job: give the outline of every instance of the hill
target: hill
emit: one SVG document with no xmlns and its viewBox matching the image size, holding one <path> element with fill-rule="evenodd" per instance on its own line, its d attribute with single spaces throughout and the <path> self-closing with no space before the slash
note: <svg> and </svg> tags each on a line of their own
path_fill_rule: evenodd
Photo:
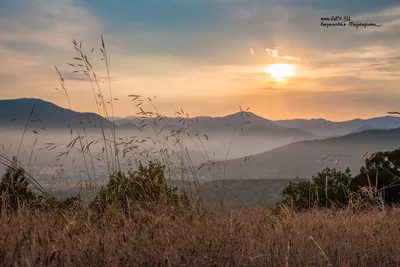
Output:
<svg viewBox="0 0 400 267">
<path fill-rule="evenodd" d="M 93 128 L 100 128 L 100 119 L 102 119 L 103 124 L 106 128 L 111 126 L 111 122 L 94 113 L 82 113 L 60 107 L 52 103 L 40 99 L 24 98 L 19 99 L 0 100 L 0 126 L 11 128 L 15 128 L 24 127 L 33 109 L 33 112 L 28 127 L 33 128 L 62 128 L 70 126 L 76 128 L 80 127 Z M 36 104 L 35 109 L 32 108 Z"/>
<path fill-rule="evenodd" d="M 247 157 L 229 160 L 225 162 L 218 162 L 213 164 L 211 170 L 206 169 L 211 165 L 207 163 L 201 170 L 202 175 L 206 177 L 218 177 L 228 179 L 243 179 L 247 178 L 252 179 L 291 178 L 309 178 L 327 166 L 343 169 L 349 167 L 353 173 L 357 173 L 365 161 L 360 157 L 366 152 L 393 150 L 399 147 L 400 141 L 400 128 L 389 130 L 371 130 L 350 134 L 345 136 L 318 140 L 301 141 L 290 144 L 262 153 Z M 336 160 L 340 160 L 337 166 L 335 163 Z M 329 157 L 321 162 L 324 157 Z"/>
<path fill-rule="evenodd" d="M 248 130 L 253 131 L 255 128 L 260 133 L 272 131 L 283 133 L 287 131 L 294 134 L 297 133 L 310 138 L 315 136 L 302 130 L 289 128 L 280 125 L 272 121 L 259 116 L 250 112 L 239 112 L 221 117 L 211 117 L 201 116 L 192 118 L 178 117 L 166 117 L 161 120 L 158 118 L 150 118 L 146 119 L 146 123 L 159 125 L 159 127 L 163 127 L 167 124 L 173 128 L 179 129 L 183 126 L 188 126 L 189 132 L 194 132 L 207 134 L 216 133 L 231 133 L 235 131 L 240 131 Z M 130 116 L 124 119 L 117 120 L 114 122 L 118 125 L 122 125 L 130 123 L 136 125 L 144 125 L 143 118 L 135 117 Z"/>
<path fill-rule="evenodd" d="M 266 135 L 270 137 L 282 138 L 303 139 L 310 139 L 315 138 L 315 136 L 305 131 L 299 129 L 293 128 L 280 127 L 280 128 L 275 127 L 271 127 L 264 125 L 254 125 L 256 126 L 251 126 L 248 128 L 240 132 L 239 135 L 254 137 L 262 137 Z"/>
<path fill-rule="evenodd" d="M 373 130 L 375 129 L 369 126 L 365 125 L 363 126 L 362 126 L 353 131 L 353 133 L 356 133 L 365 131 L 369 130 Z"/>
<path fill-rule="evenodd" d="M 161 131 L 162 128 L 166 128 L 176 130 L 184 129 L 191 134 L 200 134 L 201 144 L 197 138 L 194 138 L 198 145 L 194 145 L 190 137 L 185 144 L 187 144 L 189 150 L 198 150 L 199 148 L 207 150 L 209 157 L 214 160 L 218 160 L 231 159 L 263 152 L 287 144 L 297 141 L 315 139 L 315 136 L 305 131 L 298 129 L 285 127 L 250 112 L 240 112 L 221 117 L 209 117 L 203 116 L 191 118 L 175 117 L 167 117 L 162 119 L 156 118 L 145 119 L 134 117 L 128 117 L 124 119 L 115 121 L 116 124 L 121 126 L 129 124 L 140 125 L 148 125 L 143 129 L 144 135 L 151 135 L 155 132 L 165 134 L 169 131 Z"/>
<path fill-rule="evenodd" d="M 118 124 L 118 128 L 123 129 L 134 130 L 138 130 L 139 128 L 139 126 L 130 122 L 125 122 L 127 123 L 123 123 L 119 125 Z"/>
<path fill-rule="evenodd" d="M 292 181 L 297 181 L 293 179 L 245 179 L 243 180 L 226 180 L 218 182 L 206 182 L 202 187 L 202 192 L 207 203 L 212 204 L 219 204 L 222 200 L 225 205 L 238 205 L 247 204 L 265 206 L 271 206 L 283 200 L 283 196 L 282 193 L 284 188 Z"/>
<path fill-rule="evenodd" d="M 335 122 L 323 119 L 312 119 L 308 120 L 304 119 L 282 120 L 274 121 L 278 124 L 285 127 L 291 127 L 300 129 L 321 137 L 331 137 L 344 135 L 358 131 L 359 128 L 365 127 L 369 127 L 369 129 L 392 129 L 400 127 L 400 117 L 390 116 L 386 116 L 382 117 L 379 117 L 367 119 L 356 119 L 340 122 Z"/>
</svg>

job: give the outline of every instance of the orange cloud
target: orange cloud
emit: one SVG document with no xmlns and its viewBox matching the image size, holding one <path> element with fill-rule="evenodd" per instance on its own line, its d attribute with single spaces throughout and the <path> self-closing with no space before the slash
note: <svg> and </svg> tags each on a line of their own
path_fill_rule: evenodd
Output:
<svg viewBox="0 0 400 267">
<path fill-rule="evenodd" d="M 279 54 L 278 50 L 274 49 L 275 50 L 267 48 L 265 49 L 270 56 L 274 58 L 287 60 L 300 61 L 300 58 L 299 57 L 295 57 L 297 58 L 287 55 L 283 56 L 279 56 Z"/>
</svg>

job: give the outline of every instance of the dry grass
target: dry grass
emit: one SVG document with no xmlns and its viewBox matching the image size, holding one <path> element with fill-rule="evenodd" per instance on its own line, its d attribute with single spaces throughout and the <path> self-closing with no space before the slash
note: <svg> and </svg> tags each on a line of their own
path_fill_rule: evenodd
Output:
<svg viewBox="0 0 400 267">
<path fill-rule="evenodd" d="M 241 208 L 223 212 L 217 208 L 204 211 L 188 211 L 184 212 L 158 207 L 158 211 L 154 213 L 138 210 L 132 211 L 130 218 L 114 210 L 109 210 L 105 216 L 98 220 L 88 211 L 75 212 L 65 216 L 52 211 L 33 212 L 28 210 L 23 210 L 13 215 L 2 214 L 0 221 L 1 234 L 0 243 L 0 261 L 3 266 L 400 266 L 400 224 L 400 209 L 393 209 L 385 212 L 373 211 L 358 214 L 350 211 L 319 211 L 303 213 L 294 213 L 288 209 L 276 215 L 256 207 Z"/>
</svg>

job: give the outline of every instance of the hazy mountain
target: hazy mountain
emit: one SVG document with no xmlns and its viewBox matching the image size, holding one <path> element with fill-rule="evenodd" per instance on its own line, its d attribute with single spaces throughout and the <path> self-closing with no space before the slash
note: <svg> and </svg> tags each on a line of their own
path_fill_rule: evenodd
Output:
<svg viewBox="0 0 400 267">
<path fill-rule="evenodd" d="M 292 179 L 246 179 L 242 180 L 228 180 L 217 182 L 216 181 L 204 183 L 201 187 L 206 203 L 219 205 L 222 200 L 225 205 L 235 205 L 250 204 L 261 205 L 270 207 L 283 200 L 283 189 L 290 183 L 288 182 L 299 181 Z"/>
<path fill-rule="evenodd" d="M 52 103 L 40 99 L 23 98 L 19 99 L 0 100 L 0 126 L 11 128 L 24 127 L 30 117 L 31 118 L 27 127 L 34 128 L 60 128 L 67 127 L 71 124 L 73 128 L 81 127 L 91 128 L 96 127 L 100 128 L 100 119 L 101 117 L 94 113 L 82 113 L 60 107 Z M 103 125 L 109 127 L 112 123 L 103 118 Z M 36 103 L 35 109 L 33 108 Z"/>
<path fill-rule="evenodd" d="M 140 128 L 139 126 L 130 122 L 128 122 L 124 123 L 117 126 L 121 129 L 129 129 L 136 130 Z"/>
<path fill-rule="evenodd" d="M 146 124 L 151 125 L 153 124 L 160 128 L 171 128 L 176 130 L 186 128 L 188 132 L 206 134 L 211 136 L 217 134 L 230 134 L 237 133 L 242 136 L 263 136 L 263 135 L 272 137 L 276 136 L 293 138 L 297 140 L 302 139 L 310 139 L 315 138 L 315 136 L 303 130 L 285 127 L 250 112 L 240 112 L 222 117 L 199 117 L 189 118 L 173 117 L 160 119 L 158 118 L 144 120 L 141 118 L 133 118 L 131 117 L 115 121 L 116 125 L 125 125 L 129 123 L 140 126 Z"/>
<path fill-rule="evenodd" d="M 272 127 L 264 125 L 258 125 L 254 126 L 250 126 L 250 128 L 248 128 L 240 132 L 239 135 L 251 136 L 260 137 L 267 135 L 271 137 L 283 138 L 304 139 L 308 139 L 315 138 L 315 136 L 305 131 L 299 129 L 293 128 L 279 127 L 281 128 Z"/>
<path fill-rule="evenodd" d="M 202 174 L 206 177 L 210 177 L 232 179 L 241 179 L 248 178 L 255 179 L 278 178 L 309 178 L 327 166 L 343 169 L 348 166 L 354 173 L 358 173 L 359 169 L 364 164 L 364 159 L 359 158 L 366 152 L 393 150 L 399 147 L 400 143 L 400 128 L 389 130 L 369 130 L 340 137 L 330 138 L 321 140 L 301 141 L 290 144 L 262 153 L 252 156 L 243 158 L 228 160 L 226 163 L 226 169 L 224 170 L 225 162 L 215 163 L 210 171 L 207 170 L 208 164 L 202 168 Z M 326 156 L 330 156 L 322 162 L 319 161 Z M 334 163 L 337 159 L 341 159 L 338 165 Z"/>
<path fill-rule="evenodd" d="M 391 129 L 400 127 L 400 117 L 392 116 L 386 116 L 384 117 L 380 117 L 363 120 L 364 122 L 363 124 L 371 127 L 375 129 Z"/>
<path fill-rule="evenodd" d="M 122 125 L 129 123 L 137 125 L 148 125 L 142 130 L 147 134 L 154 133 L 154 127 L 157 132 L 161 132 L 161 128 L 165 128 L 178 130 L 183 129 L 190 133 L 198 133 L 201 137 L 201 143 L 198 141 L 196 146 L 191 147 L 191 140 L 187 140 L 187 144 L 191 150 L 196 150 L 205 148 L 208 152 L 208 158 L 215 160 L 231 159 L 244 156 L 260 153 L 295 141 L 315 139 L 315 136 L 305 131 L 293 128 L 289 128 L 281 126 L 274 122 L 261 117 L 251 112 L 239 112 L 227 116 L 219 117 L 172 118 L 151 119 L 131 118 L 116 121 L 117 124 Z M 164 134 L 169 131 L 163 131 Z M 203 138 L 205 134 L 206 138 Z"/>
<path fill-rule="evenodd" d="M 315 139 L 316 137 L 308 133 L 298 129 L 290 128 L 278 128 L 259 125 L 255 125 L 243 130 L 239 130 L 233 135 L 234 131 L 221 134 L 215 133 L 211 137 L 217 136 L 217 139 L 220 140 L 214 151 L 220 156 L 223 154 L 223 159 L 231 159 L 239 157 L 237 155 L 246 156 L 252 155 L 260 153 L 297 141 Z"/>
<path fill-rule="evenodd" d="M 282 120 L 274 121 L 278 124 L 285 127 L 291 127 L 300 129 L 321 137 L 331 137 L 344 135 L 358 131 L 363 127 L 370 127 L 370 129 L 392 129 L 400 127 L 400 117 L 390 116 L 383 117 L 379 117 L 368 119 L 356 119 L 347 121 L 339 122 L 335 122 L 323 119 L 312 119 L 308 120 L 304 119 Z"/>
<path fill-rule="evenodd" d="M 363 126 L 362 126 L 353 131 L 353 133 L 356 133 L 365 131 L 369 130 L 373 130 L 375 129 L 370 126 L 366 125 L 365 125 Z"/>
<path fill-rule="evenodd" d="M 126 123 L 132 123 L 136 125 L 151 124 L 157 124 L 160 128 L 165 126 L 167 122 L 171 128 L 178 129 L 189 126 L 188 131 L 207 134 L 224 133 L 243 132 L 246 134 L 267 135 L 273 135 L 279 133 L 280 136 L 290 136 L 296 138 L 291 141 L 313 139 L 317 137 L 324 138 L 341 136 L 362 130 L 373 129 L 392 129 L 400 127 L 400 117 L 391 116 L 379 117 L 367 119 L 356 119 L 339 122 L 330 121 L 325 119 L 299 119 L 271 121 L 250 112 L 239 112 L 228 116 L 218 117 L 207 117 L 203 116 L 192 118 L 166 118 L 162 120 L 158 119 L 147 119 L 144 123 L 141 118 L 131 116 L 114 122 L 119 125 Z"/>
<path fill-rule="evenodd" d="M 220 131 L 223 130 L 229 131 L 240 130 L 247 130 L 256 127 L 262 126 L 266 130 L 282 130 L 286 129 L 270 120 L 268 120 L 253 113 L 249 112 L 239 112 L 233 114 L 222 117 L 216 117 L 212 118 L 208 117 L 200 117 L 198 121 L 199 122 L 197 127 L 199 130 L 204 129 Z"/>
</svg>

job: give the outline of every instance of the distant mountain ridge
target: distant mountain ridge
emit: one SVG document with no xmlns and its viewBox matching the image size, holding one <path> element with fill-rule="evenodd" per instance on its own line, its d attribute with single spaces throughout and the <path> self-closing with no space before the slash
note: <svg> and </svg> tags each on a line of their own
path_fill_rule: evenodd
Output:
<svg viewBox="0 0 400 267">
<path fill-rule="evenodd" d="M 360 157 L 366 152 L 384 151 L 397 149 L 400 145 L 400 128 L 388 130 L 368 130 L 343 136 L 317 140 L 313 140 L 301 141 L 285 145 L 265 152 L 250 156 L 226 161 L 226 169 L 224 169 L 225 162 L 213 163 L 220 168 L 214 167 L 212 171 L 207 171 L 207 163 L 201 170 L 203 177 L 209 177 L 229 179 L 273 179 L 277 178 L 288 179 L 292 179 L 297 177 L 306 179 L 311 177 L 327 166 L 343 169 L 349 167 L 354 173 L 358 173 L 360 167 L 364 164 L 364 160 Z M 321 162 L 319 160 L 328 157 L 325 161 Z"/>
<path fill-rule="evenodd" d="M 100 127 L 100 117 L 106 126 L 110 126 L 111 122 L 104 118 L 94 113 L 88 112 L 83 113 L 60 107 L 50 102 L 44 100 L 32 98 L 21 98 L 17 99 L 0 100 L 0 125 L 10 127 L 21 127 L 25 125 L 32 111 L 34 105 L 36 105 L 31 116 L 30 127 L 66 127 L 70 126 L 81 127 Z M 302 138 L 312 138 L 314 136 L 302 130 L 294 129 L 290 129 L 279 125 L 274 122 L 261 117 L 249 112 L 241 112 L 221 117 L 197 117 L 193 119 L 178 117 L 165 118 L 165 121 L 173 128 L 178 130 L 192 122 L 189 130 L 193 132 L 198 132 L 208 134 L 216 131 L 220 133 L 239 131 L 257 132 L 258 134 L 267 133 L 268 131 L 285 135 L 285 132 L 293 136 L 297 134 Z M 122 129 L 139 129 L 143 124 L 143 118 L 135 117 L 127 118 L 114 121 Z M 163 122 L 156 118 L 151 119 L 147 118 L 145 122 Z"/>
<path fill-rule="evenodd" d="M 351 133 L 372 129 L 391 129 L 400 127 L 400 117 L 390 116 L 379 117 L 367 119 L 356 119 L 340 122 L 335 122 L 323 119 L 304 119 L 282 120 L 273 121 L 266 119 L 251 112 L 245 111 L 219 117 L 200 116 L 192 118 L 174 117 L 167 117 L 160 121 L 158 118 L 151 119 L 146 122 L 166 122 L 171 127 L 177 130 L 187 126 L 191 123 L 187 130 L 191 132 L 195 132 L 205 134 L 221 134 L 237 132 L 238 138 L 261 137 L 274 137 L 285 138 L 292 141 L 307 140 L 318 138 L 325 138 L 345 135 Z M 38 102 L 28 127 L 52 127 L 57 128 L 70 126 L 91 128 L 94 127 L 100 127 L 100 118 L 97 114 L 88 112 L 84 113 L 60 107 L 50 102 L 44 100 L 31 98 L 0 100 L 0 125 L 7 127 L 21 127 L 25 125 L 34 104 Z M 116 119 L 115 124 L 126 130 L 137 130 L 143 125 L 142 118 L 132 116 L 122 119 Z M 111 122 L 104 118 L 102 120 L 106 127 L 111 126 Z"/>
<path fill-rule="evenodd" d="M 268 131 L 280 129 L 290 129 L 300 134 L 305 134 L 309 138 L 316 137 L 325 138 L 341 136 L 360 131 L 375 129 L 392 129 L 400 127 L 400 116 L 386 116 L 363 119 L 358 118 L 350 120 L 338 122 L 321 118 L 307 119 L 269 120 L 250 112 L 240 112 L 229 115 L 217 117 L 201 116 L 191 118 L 177 117 L 170 117 L 166 118 L 171 125 L 179 124 L 178 121 L 182 124 L 183 121 L 195 120 L 200 123 L 200 126 L 191 125 L 190 129 L 194 131 L 213 131 L 214 129 L 232 131 L 238 128 L 246 131 L 255 133 L 260 132 L 261 127 L 270 130 Z M 115 124 L 131 123 L 139 125 L 141 121 L 140 117 L 130 116 L 125 118 L 116 120 Z M 240 127 L 234 127 L 238 125 Z"/>
<path fill-rule="evenodd" d="M 161 133 L 163 128 L 178 130 L 185 129 L 186 133 L 197 134 L 207 136 L 207 140 L 203 145 L 211 151 L 212 157 L 221 158 L 231 158 L 263 152 L 290 143 L 301 140 L 308 140 L 315 139 L 316 136 L 299 129 L 284 127 L 270 120 L 264 118 L 253 113 L 243 111 L 221 117 L 212 117 L 176 118 L 157 118 L 147 119 L 144 123 L 141 118 L 136 118 L 117 120 L 115 123 L 121 126 L 130 124 L 139 125 L 149 125 L 143 131 L 149 130 L 148 135 L 155 130 Z M 241 145 L 244 143 L 248 144 L 245 146 Z"/>
<path fill-rule="evenodd" d="M 278 178 L 309 178 L 323 168 L 324 164 L 317 162 L 322 158 L 329 155 L 342 155 L 339 167 L 349 166 L 356 171 L 364 163 L 360 157 L 363 153 L 372 150 L 389 150 L 396 149 L 400 144 L 400 118 L 391 116 L 363 120 L 357 119 L 344 122 L 331 122 L 323 119 L 274 121 L 269 120 L 250 112 L 240 112 L 221 117 L 169 118 L 163 119 L 174 128 L 178 129 L 193 122 L 188 130 L 217 136 L 205 150 L 210 153 L 207 157 L 219 161 L 222 165 L 227 158 L 227 167 L 224 178 L 229 179 L 239 179 L 248 178 L 255 179 Z M 42 128 L 65 128 L 69 126 L 75 127 L 100 127 L 100 118 L 106 126 L 112 123 L 94 113 L 83 113 L 63 108 L 44 100 L 28 98 L 21 99 L 0 100 L 0 125 L 3 129 L 17 127 L 24 127 L 35 103 L 37 104 L 28 127 Z M 137 130 L 143 123 L 141 118 L 136 117 L 131 119 L 117 120 L 118 128 L 124 131 Z M 342 136 L 322 139 L 295 125 L 317 133 L 336 134 L 345 133 Z M 203 162 L 203 158 L 201 154 L 192 153 L 197 160 Z M 378 130 L 383 127 L 395 129 Z M 159 118 L 147 120 L 156 122 Z M 198 149 L 194 145 L 190 151 Z M 222 173 L 218 173 L 218 177 L 222 177 Z M 353 132 L 348 135 L 347 131 Z"/>
<path fill-rule="evenodd" d="M 178 117 L 167 117 L 162 120 L 158 118 L 146 119 L 146 123 L 156 122 L 162 125 L 165 119 L 169 126 L 178 129 L 182 128 L 182 126 L 188 126 L 188 131 L 206 134 L 211 134 L 215 132 L 222 133 L 233 133 L 234 131 L 255 134 L 268 134 L 272 133 L 286 136 L 294 136 L 307 139 L 314 138 L 315 136 L 301 129 L 289 128 L 278 124 L 273 121 L 269 120 L 250 112 L 238 112 L 227 116 L 217 117 L 211 117 L 201 116 L 192 118 Z M 141 118 L 131 116 L 124 119 L 114 121 L 118 125 L 125 125 L 130 124 L 139 125 L 143 124 Z"/>
<path fill-rule="evenodd" d="M 377 130 L 372 127 L 367 125 L 364 125 L 360 127 L 353 131 L 352 133 L 356 133 L 365 131 L 370 130 Z"/>
<path fill-rule="evenodd" d="M 345 121 L 339 122 L 335 122 L 324 119 L 309 119 L 311 120 L 303 119 L 281 120 L 274 121 L 278 124 L 285 127 L 291 127 L 303 130 L 311 133 L 318 136 L 323 137 L 331 137 L 344 135 L 358 131 L 363 128 L 366 130 L 369 129 L 392 129 L 400 127 L 400 117 L 392 116 L 385 116 L 381 117 L 377 117 L 368 119 L 356 119 Z"/>
<path fill-rule="evenodd" d="M 101 127 L 100 118 L 105 127 L 109 127 L 113 124 L 106 119 L 94 113 L 89 112 L 85 113 L 78 112 L 58 106 L 50 102 L 39 99 L 29 98 L 19 98 L 21 99 L 0 100 L 0 126 L 12 128 L 13 127 L 24 127 L 29 117 L 32 117 L 28 123 L 28 128 L 59 128 L 70 127 L 79 128 L 83 127 L 90 128 Z"/>
</svg>

